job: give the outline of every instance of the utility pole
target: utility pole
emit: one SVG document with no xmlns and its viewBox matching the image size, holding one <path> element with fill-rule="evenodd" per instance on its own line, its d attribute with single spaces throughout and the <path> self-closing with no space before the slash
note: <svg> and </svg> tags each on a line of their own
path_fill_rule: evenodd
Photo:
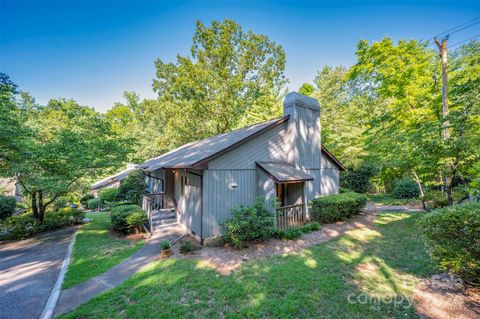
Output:
<svg viewBox="0 0 480 319">
<path fill-rule="evenodd" d="M 441 44 L 436 36 L 434 40 L 440 52 L 442 61 L 442 104 L 443 116 L 444 132 L 443 136 L 445 141 L 449 138 L 450 134 L 449 125 L 447 118 L 449 112 L 448 101 L 448 81 L 447 70 L 448 66 L 447 61 L 447 45 L 448 35 L 442 39 Z"/>
<path fill-rule="evenodd" d="M 443 122 L 444 127 L 443 132 L 443 138 L 445 143 L 450 136 L 449 123 L 447 117 L 449 112 L 448 105 L 448 83 L 447 70 L 448 66 L 447 61 L 447 45 L 448 35 L 442 39 L 441 44 L 437 37 L 433 38 L 440 52 L 441 57 L 442 61 L 442 100 Z M 444 183 L 444 190 L 447 194 L 448 204 L 451 205 L 452 203 L 451 182 L 448 177 L 448 164 L 445 172 Z"/>
</svg>

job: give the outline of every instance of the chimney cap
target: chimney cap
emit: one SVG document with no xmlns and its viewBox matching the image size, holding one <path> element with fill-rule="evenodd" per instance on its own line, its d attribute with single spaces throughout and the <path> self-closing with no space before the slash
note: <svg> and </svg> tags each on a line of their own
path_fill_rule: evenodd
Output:
<svg viewBox="0 0 480 319">
<path fill-rule="evenodd" d="M 310 109 L 316 111 L 320 111 L 320 106 L 317 100 L 311 97 L 301 94 L 297 92 L 290 92 L 285 96 L 283 104 L 285 108 L 294 105 Z"/>
</svg>

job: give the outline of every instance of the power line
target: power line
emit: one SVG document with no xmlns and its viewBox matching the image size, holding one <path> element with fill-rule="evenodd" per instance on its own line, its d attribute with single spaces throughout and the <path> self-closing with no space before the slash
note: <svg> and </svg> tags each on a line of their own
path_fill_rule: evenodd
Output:
<svg viewBox="0 0 480 319">
<path fill-rule="evenodd" d="M 474 39 L 480 36 L 480 34 L 479 34 L 477 35 L 476 35 L 467 39 L 464 40 L 456 43 L 452 45 L 449 46 L 450 48 L 458 45 L 463 43 Z"/>
<path fill-rule="evenodd" d="M 456 30 L 458 28 L 462 27 L 468 24 L 477 20 L 480 20 L 480 17 L 477 17 L 473 19 L 457 26 L 449 29 L 443 32 L 436 35 L 437 37 L 448 33 L 451 31 L 455 30 L 457 31 L 455 31 L 450 33 L 451 34 L 452 34 L 461 30 Z M 479 23 L 480 21 L 473 23 L 472 25 Z M 467 28 L 471 26 L 468 26 L 464 28 Z M 462 31 L 464 29 L 463 27 Z"/>
<path fill-rule="evenodd" d="M 478 21 L 476 22 L 471 24 L 464 27 L 460 29 L 458 29 L 454 31 L 447 34 L 447 36 L 451 35 L 458 32 L 468 28 L 479 23 L 480 23 L 480 21 Z"/>
</svg>

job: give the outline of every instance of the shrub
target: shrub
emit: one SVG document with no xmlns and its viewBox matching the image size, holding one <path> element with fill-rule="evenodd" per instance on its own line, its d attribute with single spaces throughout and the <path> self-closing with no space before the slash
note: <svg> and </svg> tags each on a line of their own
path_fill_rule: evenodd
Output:
<svg viewBox="0 0 480 319">
<path fill-rule="evenodd" d="M 99 196 L 101 200 L 102 203 L 114 203 L 117 199 L 117 189 L 115 188 L 108 188 L 101 191 Z"/>
<path fill-rule="evenodd" d="M 274 216 L 266 209 L 262 200 L 257 200 L 253 206 L 240 206 L 231 210 L 232 216 L 221 223 L 225 230 L 224 239 L 234 247 L 239 248 L 248 246 L 248 243 L 252 241 L 264 241 L 272 236 L 274 229 Z"/>
<path fill-rule="evenodd" d="M 199 249 L 199 246 L 195 243 L 190 240 L 182 240 L 180 243 L 180 253 L 185 254 L 189 254 L 187 253 L 193 252 Z"/>
<path fill-rule="evenodd" d="M 466 203 L 435 210 L 425 215 L 420 221 L 420 223 L 428 250 L 434 260 L 436 260 L 441 268 L 456 274 L 465 280 L 476 284 L 480 284 L 480 203 Z"/>
<path fill-rule="evenodd" d="M 94 209 L 101 208 L 102 203 L 100 197 L 96 197 L 96 198 L 91 199 L 87 201 L 87 208 L 90 209 Z"/>
<path fill-rule="evenodd" d="M 66 198 L 64 197 L 59 197 L 53 204 L 54 210 L 57 211 L 62 208 L 65 208 L 67 206 L 68 202 Z"/>
<path fill-rule="evenodd" d="M 4 219 L 11 216 L 14 212 L 16 207 L 16 198 L 13 196 L 8 196 L 0 195 L 0 220 Z"/>
<path fill-rule="evenodd" d="M 300 238 L 302 234 L 307 233 L 314 231 L 316 231 L 320 229 L 320 224 L 317 222 L 314 222 L 307 224 L 300 227 L 296 228 L 289 229 L 285 231 L 283 230 L 275 230 L 273 236 L 280 239 L 284 239 L 291 240 Z"/>
<path fill-rule="evenodd" d="M 418 198 L 420 194 L 419 191 L 418 186 L 414 180 L 407 178 L 401 178 L 403 179 L 398 179 L 393 182 L 392 189 L 391 194 L 392 192 L 393 197 L 399 199 Z"/>
<path fill-rule="evenodd" d="M 444 207 L 448 205 L 448 200 L 446 194 L 440 190 L 431 190 L 425 193 L 425 200 L 429 202 L 433 209 L 434 208 L 440 208 Z"/>
<path fill-rule="evenodd" d="M 170 242 L 168 240 L 164 240 L 163 242 L 162 240 L 160 247 L 161 245 L 161 250 L 166 250 L 171 248 Z"/>
<path fill-rule="evenodd" d="M 129 232 L 132 232 L 139 233 L 143 231 L 143 226 L 148 220 L 146 213 L 143 211 L 136 211 L 126 217 L 126 224 L 127 222 Z"/>
<path fill-rule="evenodd" d="M 46 212 L 43 224 L 40 224 L 33 218 L 31 213 L 27 213 L 9 218 L 0 224 L 0 240 L 8 240 L 23 239 L 35 234 L 46 231 L 53 230 L 63 227 L 73 225 L 82 221 L 86 213 L 76 209 L 64 208 L 58 211 L 50 212 Z"/>
<path fill-rule="evenodd" d="M 140 205 L 143 197 L 147 192 L 147 185 L 145 181 L 145 177 L 143 171 L 139 170 L 136 170 L 129 175 L 120 185 L 118 189 L 118 200 L 124 200 L 136 203 Z"/>
<path fill-rule="evenodd" d="M 366 204 L 367 198 L 366 196 L 358 193 L 351 192 L 349 193 L 345 193 L 316 198 L 310 202 L 311 208 L 311 219 L 321 223 L 331 223 L 346 219 L 351 216 L 360 213 Z"/>
<path fill-rule="evenodd" d="M 85 195 L 80 198 L 80 202 L 84 207 L 88 207 L 88 201 L 94 198 L 95 197 L 91 194 L 87 194 Z"/>
<path fill-rule="evenodd" d="M 358 193 L 365 193 L 369 192 L 374 188 L 370 180 L 376 174 L 377 170 L 374 166 L 368 165 L 364 165 L 359 168 L 347 172 L 343 172 L 340 177 L 340 185 L 342 188 L 346 188 Z"/>
<path fill-rule="evenodd" d="M 131 204 L 129 205 L 125 205 L 115 206 L 111 211 L 111 221 L 112 229 L 122 233 L 127 234 L 133 230 L 129 226 L 127 219 L 127 217 L 133 214 L 138 212 L 143 213 L 143 212 L 140 206 L 135 204 Z"/>
</svg>

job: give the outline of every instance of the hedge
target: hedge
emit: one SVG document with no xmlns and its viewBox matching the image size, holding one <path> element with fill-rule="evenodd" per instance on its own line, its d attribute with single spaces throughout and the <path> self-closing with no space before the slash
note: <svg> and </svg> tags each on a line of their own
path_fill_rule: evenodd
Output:
<svg viewBox="0 0 480 319">
<path fill-rule="evenodd" d="M 100 197 L 95 197 L 97 198 L 93 198 L 87 201 L 87 208 L 90 209 L 94 209 L 101 208 L 102 204 L 101 199 Z"/>
<path fill-rule="evenodd" d="M 111 221 L 112 229 L 122 233 L 126 234 L 138 231 L 141 231 L 141 225 L 147 221 L 147 217 L 146 214 L 139 205 L 133 204 L 126 205 L 120 205 L 116 206 L 111 209 Z"/>
<path fill-rule="evenodd" d="M 480 283 L 480 203 L 465 203 L 435 210 L 423 216 L 419 223 L 423 231 L 423 234 L 427 248 L 432 258 L 438 262 L 440 268 L 451 272 L 458 275 L 466 281 L 479 285 Z"/>
<path fill-rule="evenodd" d="M 8 196 L 0 195 L 0 220 L 9 217 L 14 213 L 16 206 L 16 198 L 12 196 Z"/>
<path fill-rule="evenodd" d="M 64 208 L 58 211 L 46 213 L 43 224 L 39 224 L 33 217 L 31 213 L 27 213 L 20 215 L 11 217 L 0 223 L 0 240 L 10 240 L 23 239 L 31 236 L 35 234 L 68 226 L 80 223 L 85 216 L 84 212 L 76 209 Z"/>
<path fill-rule="evenodd" d="M 367 201 L 367 196 L 353 192 L 347 192 L 338 194 L 321 197 L 314 199 L 310 202 L 311 207 L 310 212 L 310 218 L 314 221 L 322 223 L 331 223 L 343 220 L 361 212 Z"/>
<path fill-rule="evenodd" d="M 403 199 L 418 198 L 420 194 L 419 189 L 417 184 L 414 180 L 407 178 L 401 178 L 403 179 L 398 179 L 393 182 L 392 190 L 391 192 L 393 196 L 394 197 L 398 199 Z"/>
<path fill-rule="evenodd" d="M 231 209 L 232 214 L 230 218 L 220 223 L 225 228 L 224 239 L 235 248 L 247 247 L 250 241 L 262 241 L 266 240 L 272 236 L 274 232 L 274 215 L 267 210 L 263 202 L 260 198 L 253 206 L 241 206 Z"/>
</svg>

